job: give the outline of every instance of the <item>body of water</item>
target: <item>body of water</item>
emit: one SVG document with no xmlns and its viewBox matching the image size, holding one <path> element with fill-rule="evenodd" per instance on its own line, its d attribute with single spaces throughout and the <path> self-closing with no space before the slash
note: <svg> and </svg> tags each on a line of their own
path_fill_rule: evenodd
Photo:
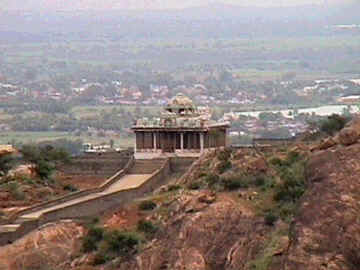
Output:
<svg viewBox="0 0 360 270">
<path fill-rule="evenodd" d="M 324 106 L 307 108 L 297 109 L 298 114 L 304 113 L 309 114 L 315 114 L 321 116 L 328 116 L 334 114 L 342 114 L 345 110 L 350 109 L 350 113 L 357 113 L 360 111 L 358 106 L 354 105 L 328 105 Z M 267 112 L 276 113 L 280 113 L 285 117 L 289 118 L 293 118 L 294 110 L 292 109 L 288 109 L 284 110 L 264 111 L 254 111 L 242 112 L 238 112 L 235 114 L 246 116 L 254 117 L 258 118 L 260 113 Z"/>
</svg>

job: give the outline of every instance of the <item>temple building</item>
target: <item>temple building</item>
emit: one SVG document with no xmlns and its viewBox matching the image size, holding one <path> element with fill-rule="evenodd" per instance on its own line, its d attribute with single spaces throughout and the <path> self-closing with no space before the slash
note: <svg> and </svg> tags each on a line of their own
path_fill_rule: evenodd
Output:
<svg viewBox="0 0 360 270">
<path fill-rule="evenodd" d="M 146 118 L 138 119 L 132 128 L 136 135 L 135 154 L 142 157 L 158 157 L 163 155 L 186 156 L 193 156 L 200 155 L 204 150 L 214 148 L 225 147 L 227 142 L 227 130 L 229 127 L 229 122 L 223 122 L 210 120 L 211 114 L 209 108 L 198 108 L 193 104 L 192 100 L 182 94 L 177 94 L 165 107 L 159 118 L 150 119 Z"/>
</svg>

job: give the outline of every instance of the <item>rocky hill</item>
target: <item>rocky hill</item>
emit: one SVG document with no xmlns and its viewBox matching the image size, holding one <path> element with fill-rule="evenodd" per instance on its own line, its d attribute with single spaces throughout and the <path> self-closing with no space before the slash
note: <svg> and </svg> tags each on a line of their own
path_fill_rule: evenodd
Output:
<svg viewBox="0 0 360 270">
<path fill-rule="evenodd" d="M 55 238 L 42 237 L 41 250 L 49 256 L 42 256 L 43 264 L 56 269 L 135 269 L 139 270 L 178 269 L 206 270 L 211 269 L 237 270 L 242 269 L 275 270 L 284 269 L 315 269 L 352 270 L 359 269 L 360 225 L 359 215 L 360 181 L 360 147 L 358 121 L 354 121 L 334 137 L 312 145 L 299 144 L 275 149 L 225 149 L 208 153 L 194 163 L 187 173 L 152 194 L 107 213 L 102 217 L 85 226 L 81 225 L 58 223 L 41 229 L 12 244 L 0 249 L 0 261 L 9 262 L 0 269 L 40 269 L 33 260 L 23 260 L 21 266 L 12 262 L 11 257 L 23 250 L 26 243 L 37 243 L 40 234 L 52 231 Z M 52 255 L 59 244 L 66 252 L 59 253 L 58 260 Z M 70 235 L 71 241 L 62 241 L 64 233 Z"/>
</svg>

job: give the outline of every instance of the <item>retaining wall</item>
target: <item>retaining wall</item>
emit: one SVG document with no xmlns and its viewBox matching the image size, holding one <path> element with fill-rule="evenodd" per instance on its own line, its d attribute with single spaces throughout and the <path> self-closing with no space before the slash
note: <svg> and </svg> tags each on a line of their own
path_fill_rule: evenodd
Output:
<svg viewBox="0 0 360 270">
<path fill-rule="evenodd" d="M 14 221 L 17 218 L 25 214 L 40 210 L 68 201 L 82 197 L 89 194 L 102 192 L 103 191 L 110 186 L 119 179 L 128 173 L 131 169 L 135 162 L 134 157 L 133 157 L 128 160 L 128 162 L 124 168 L 111 177 L 104 183 L 98 187 L 97 188 L 89 189 L 72 193 L 56 199 L 38 204 L 18 212 L 15 216 L 10 219 Z"/>
<path fill-rule="evenodd" d="M 65 207 L 44 213 L 39 219 L 27 221 L 23 221 L 17 231 L 0 233 L 0 245 L 4 245 L 12 242 L 30 232 L 43 224 L 53 221 L 64 219 L 69 219 L 80 218 L 99 215 L 108 210 L 118 206 L 123 203 L 128 202 L 134 199 L 142 196 L 146 193 L 152 192 L 156 188 L 166 183 L 166 180 L 171 173 L 170 160 L 167 160 L 160 169 L 154 172 L 146 182 L 135 188 L 124 190 L 114 193 L 91 199 L 87 201 Z"/>
<path fill-rule="evenodd" d="M 173 157 L 175 158 L 170 158 L 170 167 L 172 172 L 177 173 L 185 173 L 195 160 L 199 159 L 198 158 L 192 157 Z"/>
<path fill-rule="evenodd" d="M 108 177 L 112 175 L 121 168 L 125 166 L 132 155 L 129 151 L 125 151 L 121 152 L 97 153 L 86 153 L 80 156 L 74 158 L 70 164 L 61 165 L 57 169 L 60 173 L 63 172 L 68 176 L 87 176 Z"/>
</svg>

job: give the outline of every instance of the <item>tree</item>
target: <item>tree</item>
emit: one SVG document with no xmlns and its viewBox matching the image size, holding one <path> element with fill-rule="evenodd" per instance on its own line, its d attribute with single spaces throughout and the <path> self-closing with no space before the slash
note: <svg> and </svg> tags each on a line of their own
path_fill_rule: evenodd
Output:
<svg viewBox="0 0 360 270">
<path fill-rule="evenodd" d="M 110 146 L 112 150 L 114 147 L 114 140 L 112 139 L 110 139 Z"/>
<path fill-rule="evenodd" d="M 345 127 L 345 124 L 351 119 L 335 114 L 334 114 L 330 116 L 325 120 L 320 122 L 320 130 L 331 136 L 334 135 L 335 132 L 339 131 Z"/>
</svg>

